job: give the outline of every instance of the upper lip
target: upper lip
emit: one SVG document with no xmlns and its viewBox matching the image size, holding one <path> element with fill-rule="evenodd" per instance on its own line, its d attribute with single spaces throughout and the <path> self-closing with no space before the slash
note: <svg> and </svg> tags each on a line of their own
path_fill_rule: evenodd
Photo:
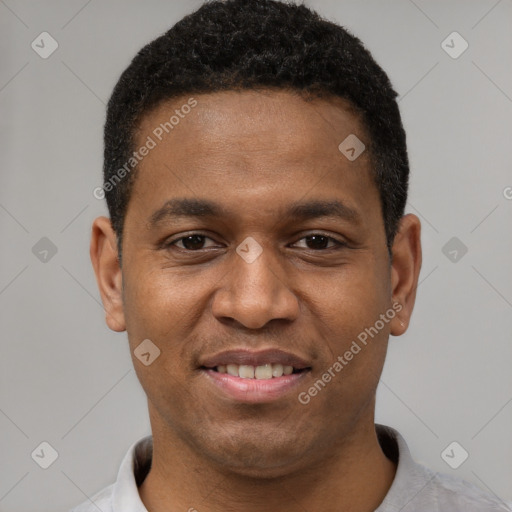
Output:
<svg viewBox="0 0 512 512">
<path fill-rule="evenodd" d="M 257 351 L 253 351 L 246 349 L 231 349 L 203 359 L 199 366 L 213 368 L 218 366 L 231 364 L 259 366 L 266 364 L 281 364 L 284 366 L 291 366 L 297 369 L 303 369 L 311 367 L 305 360 L 291 353 L 283 351 L 279 349 L 269 349 Z"/>
</svg>

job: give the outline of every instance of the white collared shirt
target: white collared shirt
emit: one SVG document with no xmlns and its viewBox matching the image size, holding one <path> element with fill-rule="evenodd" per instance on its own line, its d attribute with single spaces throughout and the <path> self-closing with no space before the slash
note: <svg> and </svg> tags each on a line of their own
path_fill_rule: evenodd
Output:
<svg viewBox="0 0 512 512">
<path fill-rule="evenodd" d="M 415 462 L 403 437 L 394 428 L 376 424 L 376 429 L 379 441 L 386 456 L 397 463 L 397 470 L 391 486 L 383 501 L 374 512 L 512 512 L 512 503 L 506 503 L 496 496 L 487 493 L 474 485 L 446 474 L 435 472 Z M 151 436 L 147 436 L 131 446 L 123 460 L 115 483 L 107 487 L 69 512 L 144 512 L 148 512 L 141 500 L 138 491 L 137 482 L 142 482 L 148 472 L 151 462 Z"/>
</svg>

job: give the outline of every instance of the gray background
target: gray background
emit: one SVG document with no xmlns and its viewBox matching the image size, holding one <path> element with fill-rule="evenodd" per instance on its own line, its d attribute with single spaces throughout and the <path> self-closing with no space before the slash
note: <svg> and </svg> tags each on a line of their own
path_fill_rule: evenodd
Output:
<svg viewBox="0 0 512 512">
<path fill-rule="evenodd" d="M 0 0 L 0 106 L 1 154 L 0 223 L 1 227 L 0 302 L 2 337 L 0 364 L 0 512 L 64 511 L 114 480 L 122 457 L 131 443 L 149 432 L 145 398 L 132 369 L 125 333 L 113 333 L 107 328 L 90 261 L 88 248 L 92 219 L 107 212 L 104 203 L 93 197 L 93 189 L 101 184 L 102 138 L 105 104 L 119 75 L 138 50 L 199 5 L 200 1 L 44 1 Z M 424 258 L 416 307 L 408 333 L 392 339 L 378 394 L 377 421 L 397 428 L 409 442 L 414 458 L 436 470 L 460 476 L 505 499 L 512 500 L 512 373 L 509 368 L 512 354 L 512 199 L 511 147 L 512 121 L 512 0 L 448 1 L 393 0 L 354 1 L 314 0 L 306 2 L 360 37 L 389 75 L 398 93 L 409 145 L 412 176 L 408 209 L 422 218 Z M 469 458 L 457 469 L 450 469 L 440 454 L 453 440 L 469 451 Z M 455 30 L 469 42 L 469 47 L 457 60 L 447 55 L 440 43 Z M 56 449 L 60 457 L 47 469 L 39 468 L 30 455 L 45 440 Z M 30 45 L 43 30 L 49 32 L 60 46 L 48 59 L 42 59 Z M 43 236 L 51 240 L 58 252 L 43 263 L 31 250 Z M 454 236 L 469 249 L 464 257 L 459 247 L 456 262 L 444 246 Z"/>
</svg>

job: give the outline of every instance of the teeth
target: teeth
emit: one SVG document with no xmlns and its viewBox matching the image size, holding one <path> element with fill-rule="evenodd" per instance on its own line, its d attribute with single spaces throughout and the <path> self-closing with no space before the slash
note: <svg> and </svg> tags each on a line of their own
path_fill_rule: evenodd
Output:
<svg viewBox="0 0 512 512">
<path fill-rule="evenodd" d="M 266 364 L 255 367 L 251 365 L 243 365 L 230 364 L 226 365 L 220 365 L 215 368 L 220 373 L 226 373 L 230 375 L 242 378 L 246 378 L 264 380 L 280 377 L 284 375 L 289 375 L 293 373 L 293 366 L 284 366 L 281 364 Z"/>
<path fill-rule="evenodd" d="M 272 365 L 270 364 L 266 364 L 262 366 L 257 366 L 255 369 L 255 378 L 258 379 L 271 379 L 272 377 Z"/>
<path fill-rule="evenodd" d="M 275 377 L 279 377 L 283 375 L 283 365 L 279 364 L 273 364 L 272 367 L 272 376 Z"/>
<path fill-rule="evenodd" d="M 243 378 L 254 378 L 255 373 L 255 369 L 253 366 L 245 365 L 240 365 L 238 371 L 240 377 Z"/>
<path fill-rule="evenodd" d="M 227 367 L 227 373 L 230 375 L 235 376 L 239 376 L 238 367 L 238 365 L 232 364 L 228 364 Z M 219 371 L 219 367 L 217 367 L 218 372 Z"/>
</svg>

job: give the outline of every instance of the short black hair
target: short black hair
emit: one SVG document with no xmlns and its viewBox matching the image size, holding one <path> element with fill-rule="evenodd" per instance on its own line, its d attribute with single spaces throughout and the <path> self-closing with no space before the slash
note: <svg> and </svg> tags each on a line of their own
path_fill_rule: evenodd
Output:
<svg viewBox="0 0 512 512">
<path fill-rule="evenodd" d="M 361 114 L 362 123 L 370 138 L 365 144 L 371 161 L 373 178 L 379 192 L 388 248 L 389 252 L 407 201 L 409 166 L 405 134 L 394 90 L 388 77 L 359 39 L 343 27 L 324 19 L 306 6 L 272 0 L 216 0 L 205 2 L 201 7 L 178 22 L 168 31 L 142 48 L 121 75 L 109 100 L 104 131 L 104 190 L 113 230 L 116 234 L 120 262 L 124 221 L 136 173 L 126 173 L 126 165 L 135 150 L 135 134 L 144 115 L 165 101 L 186 95 L 232 90 L 279 89 L 294 91 L 313 97 L 334 96 L 342 97 Z"/>
</svg>

